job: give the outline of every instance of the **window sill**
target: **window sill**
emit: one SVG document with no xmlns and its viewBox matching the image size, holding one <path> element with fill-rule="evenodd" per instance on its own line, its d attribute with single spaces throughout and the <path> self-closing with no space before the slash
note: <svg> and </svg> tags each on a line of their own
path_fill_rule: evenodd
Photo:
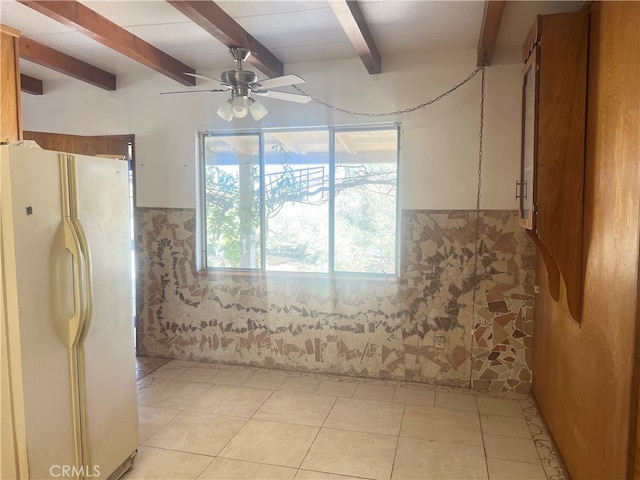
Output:
<svg viewBox="0 0 640 480">
<path fill-rule="evenodd" d="M 388 285 L 401 283 L 400 277 L 393 275 L 385 275 L 349 273 L 339 274 L 286 272 L 271 272 L 244 270 L 230 270 L 202 269 L 197 272 L 198 278 L 213 280 L 223 280 L 233 278 L 241 278 L 267 281 L 272 280 L 277 281 L 298 280 L 322 283 L 359 283 L 382 284 Z"/>
</svg>

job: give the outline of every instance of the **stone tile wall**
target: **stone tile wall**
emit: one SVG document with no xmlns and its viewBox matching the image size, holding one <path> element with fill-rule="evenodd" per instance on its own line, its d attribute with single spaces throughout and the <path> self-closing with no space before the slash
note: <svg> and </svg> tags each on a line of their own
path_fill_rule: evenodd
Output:
<svg viewBox="0 0 640 480">
<path fill-rule="evenodd" d="M 517 223 L 516 211 L 481 211 L 477 238 L 479 254 L 474 262 L 475 211 L 439 211 L 415 210 L 403 212 L 401 239 L 402 261 L 399 281 L 276 275 L 251 275 L 200 273 L 196 272 L 195 211 L 190 209 L 142 209 L 137 209 L 138 289 L 138 342 L 140 355 L 248 365 L 379 378 L 385 378 L 455 386 L 472 386 L 477 389 L 528 392 L 531 384 L 531 358 L 533 309 L 534 247 Z M 477 283 L 476 316 L 472 316 L 475 284 Z"/>
</svg>

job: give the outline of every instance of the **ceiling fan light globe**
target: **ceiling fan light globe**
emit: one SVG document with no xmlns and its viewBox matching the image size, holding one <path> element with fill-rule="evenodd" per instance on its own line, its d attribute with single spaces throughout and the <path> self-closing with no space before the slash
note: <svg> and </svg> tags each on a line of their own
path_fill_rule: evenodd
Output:
<svg viewBox="0 0 640 480">
<path fill-rule="evenodd" d="M 232 120 L 234 116 L 232 112 L 232 108 L 230 103 L 229 102 L 225 102 L 225 103 L 221 105 L 217 111 L 217 115 L 221 117 L 223 119 L 227 121 L 231 121 Z"/>
<path fill-rule="evenodd" d="M 260 102 L 254 99 L 249 106 L 249 110 L 253 119 L 257 121 L 261 120 L 268 112 L 265 106 Z"/>
<path fill-rule="evenodd" d="M 231 111 L 233 116 L 237 118 L 243 118 L 247 116 L 248 110 L 247 99 L 243 97 L 235 97 L 231 103 Z"/>
</svg>

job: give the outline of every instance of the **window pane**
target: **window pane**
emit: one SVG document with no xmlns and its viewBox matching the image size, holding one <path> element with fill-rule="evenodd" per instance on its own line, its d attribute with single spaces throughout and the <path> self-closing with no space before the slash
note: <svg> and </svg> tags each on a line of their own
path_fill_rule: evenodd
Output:
<svg viewBox="0 0 640 480">
<path fill-rule="evenodd" d="M 328 272 L 329 207 L 329 176 L 328 131 L 314 131 L 286 132 L 265 134 L 265 202 L 267 223 L 266 228 L 266 269 L 273 271 L 316 272 Z"/>
<path fill-rule="evenodd" d="M 260 248 L 259 139 L 258 135 L 236 135 L 232 136 L 205 136 L 205 198 L 207 267 L 245 268 L 260 268 L 261 264 Z"/>
<path fill-rule="evenodd" d="M 335 251 L 334 255 L 335 271 L 395 274 L 396 255 L 397 142 L 397 129 L 391 130 L 353 131 L 336 132 L 335 207 Z"/>
</svg>

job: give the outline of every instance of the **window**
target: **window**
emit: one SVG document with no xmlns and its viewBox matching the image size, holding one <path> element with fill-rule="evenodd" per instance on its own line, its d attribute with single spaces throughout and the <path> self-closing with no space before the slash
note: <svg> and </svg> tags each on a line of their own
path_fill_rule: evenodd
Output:
<svg viewBox="0 0 640 480">
<path fill-rule="evenodd" d="M 394 126 L 370 128 L 341 128 L 298 130 L 275 130 L 229 134 L 203 133 L 200 138 L 203 163 L 203 230 L 205 250 L 204 260 L 206 268 L 289 272 L 395 274 L 397 261 L 398 128 Z"/>
</svg>

